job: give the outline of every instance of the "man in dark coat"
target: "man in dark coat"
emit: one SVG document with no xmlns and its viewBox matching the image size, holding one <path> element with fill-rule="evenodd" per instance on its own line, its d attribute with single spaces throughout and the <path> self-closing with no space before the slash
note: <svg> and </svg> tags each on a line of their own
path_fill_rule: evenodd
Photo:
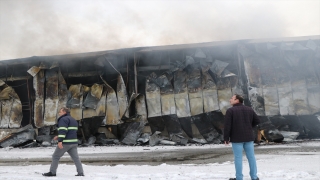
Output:
<svg viewBox="0 0 320 180">
<path fill-rule="evenodd" d="M 54 136 L 54 140 L 58 140 L 58 145 L 54 152 L 52 156 L 52 162 L 50 168 L 50 172 L 42 174 L 44 175 L 42 176 L 56 176 L 56 172 L 60 158 L 64 155 L 65 152 L 69 152 L 68 153 L 72 159 L 76 166 L 78 174 L 75 176 L 84 176 L 84 174 L 81 162 L 79 158 L 77 149 L 78 143 L 77 134 L 78 126 L 78 122 L 73 118 L 69 115 L 70 112 L 68 108 L 64 107 L 60 109 L 59 113 L 60 117 L 58 119 L 58 136 Z"/>
<path fill-rule="evenodd" d="M 244 149 L 249 163 L 250 171 L 250 175 L 252 180 L 260 180 L 257 176 L 257 168 L 256 161 L 254 153 L 254 137 L 253 128 L 258 125 L 260 121 L 257 115 L 252 108 L 243 105 L 243 99 L 240 95 L 234 94 L 230 100 L 230 104 L 233 106 L 226 111 L 224 127 L 224 142 L 226 145 L 230 142 L 232 143 L 232 147 L 234 156 L 234 160 L 236 172 L 236 178 L 231 178 L 228 180 L 243 180 L 242 167 L 242 154 Z"/>
</svg>

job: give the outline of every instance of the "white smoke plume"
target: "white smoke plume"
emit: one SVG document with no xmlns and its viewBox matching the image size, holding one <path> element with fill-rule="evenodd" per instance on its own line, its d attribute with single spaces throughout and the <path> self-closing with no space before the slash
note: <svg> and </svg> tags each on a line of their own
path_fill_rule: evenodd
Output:
<svg viewBox="0 0 320 180">
<path fill-rule="evenodd" d="M 226 40 L 267 38 L 295 36 L 320 35 L 320 0 L 290 1 L 196 1 L 141 1 L 135 0 L 130 1 L 84 0 L 0 0 L 0 60 L 36 56 L 89 52 L 130 47 L 193 43 Z"/>
</svg>

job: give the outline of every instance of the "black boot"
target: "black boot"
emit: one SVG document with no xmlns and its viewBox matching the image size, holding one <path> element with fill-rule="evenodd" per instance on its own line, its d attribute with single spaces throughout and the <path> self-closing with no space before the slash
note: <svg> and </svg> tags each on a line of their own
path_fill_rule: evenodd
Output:
<svg viewBox="0 0 320 180">
<path fill-rule="evenodd" d="M 84 176 L 84 174 L 82 173 L 78 173 L 78 174 L 74 176 Z"/>
<path fill-rule="evenodd" d="M 49 173 L 44 173 L 41 175 L 51 177 L 52 176 L 56 176 L 56 174 L 51 173 L 53 172 L 47 172 Z"/>
</svg>

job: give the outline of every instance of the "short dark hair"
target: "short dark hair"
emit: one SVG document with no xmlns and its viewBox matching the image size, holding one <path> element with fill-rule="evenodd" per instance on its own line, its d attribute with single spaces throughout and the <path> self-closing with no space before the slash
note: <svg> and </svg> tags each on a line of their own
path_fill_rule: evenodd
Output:
<svg viewBox="0 0 320 180">
<path fill-rule="evenodd" d="M 243 97 L 242 96 L 238 94 L 233 94 L 235 95 L 235 99 L 238 99 L 239 101 L 239 103 L 243 103 Z"/>
<path fill-rule="evenodd" d="M 67 113 L 67 114 L 71 112 L 70 111 L 69 108 L 65 107 L 63 107 L 59 109 L 61 110 Z"/>
</svg>

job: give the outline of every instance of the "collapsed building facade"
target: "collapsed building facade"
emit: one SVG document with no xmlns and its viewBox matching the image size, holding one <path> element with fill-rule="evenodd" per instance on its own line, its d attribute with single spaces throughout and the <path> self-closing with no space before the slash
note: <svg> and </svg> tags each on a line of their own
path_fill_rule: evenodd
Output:
<svg viewBox="0 0 320 180">
<path fill-rule="evenodd" d="M 320 138 L 320 36 L 301 37 L 274 39 L 227 41 L 151 47 L 142 47 L 76 54 L 52 56 L 42 56 L 0 61 L 0 147 L 15 146 L 35 140 L 42 142 L 51 142 L 54 132 L 59 109 L 65 106 L 70 108 L 71 114 L 80 124 L 79 137 L 80 143 L 98 142 L 104 144 L 117 141 L 126 144 L 135 144 L 139 141 L 144 143 L 148 141 L 153 145 L 158 143 L 169 144 L 184 144 L 188 142 L 207 143 L 220 143 L 222 139 L 224 114 L 229 107 L 229 99 L 234 93 L 244 95 L 246 105 L 251 106 L 262 120 L 258 130 L 267 141 L 281 141 L 290 134 L 298 138 Z M 19 134 L 29 132 L 25 135 L 19 137 Z"/>
</svg>

